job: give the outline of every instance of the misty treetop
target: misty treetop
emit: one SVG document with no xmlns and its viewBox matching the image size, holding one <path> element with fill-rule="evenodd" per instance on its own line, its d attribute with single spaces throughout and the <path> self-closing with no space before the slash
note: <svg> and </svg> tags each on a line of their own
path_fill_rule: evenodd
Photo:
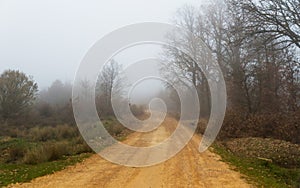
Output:
<svg viewBox="0 0 300 188">
<path fill-rule="evenodd" d="M 38 89 L 37 85 L 32 78 L 23 73 L 19 71 L 11 70 L 7 70 L 2 73 L 0 77 L 0 114 L 3 119 L 8 119 L 17 117 L 22 116 L 31 105 L 32 105 L 34 100 L 35 100 Z"/>
<path fill-rule="evenodd" d="M 185 55 L 175 48 L 171 47 L 165 47 L 165 64 L 161 72 L 169 82 L 175 84 L 178 82 L 187 81 L 192 84 L 197 88 L 201 105 L 201 112 L 207 116 L 210 111 L 210 93 L 206 79 L 201 69 L 199 62 L 203 64 L 213 72 L 214 67 L 207 66 L 203 55 L 205 52 L 202 42 L 208 47 L 222 70 L 226 82 L 228 95 L 228 107 L 236 109 L 247 114 L 297 111 L 300 106 L 300 64 L 299 49 L 300 35 L 299 31 L 300 13 L 300 0 L 275 0 L 277 1 L 265 0 L 258 1 L 250 0 L 243 1 L 231 0 L 215 0 L 198 8 L 193 6 L 185 6 L 179 10 L 174 20 L 174 24 L 184 29 L 185 33 L 183 33 L 179 36 L 173 36 L 171 32 L 168 37 L 170 46 L 175 46 L 185 50 Z"/>
</svg>

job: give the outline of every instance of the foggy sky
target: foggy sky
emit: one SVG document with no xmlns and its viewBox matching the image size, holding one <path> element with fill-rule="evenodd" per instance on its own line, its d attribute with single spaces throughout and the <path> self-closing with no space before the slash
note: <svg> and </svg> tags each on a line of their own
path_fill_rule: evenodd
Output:
<svg viewBox="0 0 300 188">
<path fill-rule="evenodd" d="M 15 69 L 20 70 L 32 76 L 37 82 L 40 88 L 46 88 L 56 79 L 72 82 L 77 68 L 84 55 L 94 43 L 106 34 L 113 30 L 126 25 L 140 22 L 151 21 L 170 23 L 177 9 L 186 4 L 191 4 L 198 5 L 200 0 L 154 0 L 150 1 L 142 0 L 111 0 L 107 1 L 95 0 L 80 1 L 72 0 L 53 0 L 49 1 L 37 0 L 0 0 L 0 73 L 7 69 Z"/>
</svg>

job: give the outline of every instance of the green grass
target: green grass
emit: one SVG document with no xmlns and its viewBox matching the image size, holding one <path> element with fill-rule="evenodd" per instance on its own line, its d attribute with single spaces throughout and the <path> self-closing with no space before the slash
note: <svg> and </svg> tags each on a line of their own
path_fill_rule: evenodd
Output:
<svg viewBox="0 0 300 188">
<path fill-rule="evenodd" d="M 27 182 L 35 178 L 56 172 L 61 170 L 68 166 L 73 165 L 77 163 L 82 161 L 85 158 L 89 157 L 92 154 L 83 154 L 79 155 L 66 157 L 64 159 L 50 162 L 41 163 L 36 165 L 14 164 L 8 164 L 0 163 L 0 187 L 2 187 L 12 183 L 23 182 Z"/>
<path fill-rule="evenodd" d="M 37 144 L 32 143 L 25 140 L 26 139 L 16 138 L 9 138 L 5 139 L 4 137 L 0 137 L 0 151 L 6 149 L 6 148 L 15 147 L 26 147 L 30 146 L 37 145 Z"/>
<path fill-rule="evenodd" d="M 227 162 L 234 166 L 238 171 L 247 176 L 246 179 L 251 183 L 259 187 L 267 187 L 278 188 L 293 187 L 297 188 L 300 187 L 300 169 L 289 169 L 280 167 L 271 163 L 267 161 L 254 158 L 242 158 L 234 155 L 234 154 L 227 150 L 221 145 L 215 144 L 213 147 L 213 151 L 218 154 L 222 157 L 223 161 Z"/>
<path fill-rule="evenodd" d="M 27 182 L 35 178 L 49 174 L 63 169 L 67 166 L 73 165 L 78 162 L 91 155 L 92 154 L 83 154 L 86 152 L 90 152 L 79 139 L 81 137 L 75 137 L 72 135 L 53 141 L 53 138 L 46 140 L 40 141 L 40 139 L 35 139 L 29 136 L 28 132 L 26 134 L 23 138 L 15 138 L 2 136 L 0 139 L 0 187 L 19 182 Z M 104 125 L 113 136 L 121 142 L 131 132 L 120 125 L 115 117 L 107 117 L 104 121 Z M 41 129 L 37 128 L 34 136 L 40 137 L 44 138 L 45 131 L 41 131 Z M 50 129 L 50 131 L 46 131 L 47 134 L 52 134 Z M 78 153 L 84 153 L 80 155 L 75 155 Z M 58 131 L 51 131 L 56 134 Z M 43 129 L 48 130 L 48 127 Z"/>
</svg>

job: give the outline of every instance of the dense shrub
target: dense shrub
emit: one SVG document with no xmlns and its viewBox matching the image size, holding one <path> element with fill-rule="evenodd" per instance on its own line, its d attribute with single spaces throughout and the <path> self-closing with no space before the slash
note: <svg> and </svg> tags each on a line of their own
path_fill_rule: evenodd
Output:
<svg viewBox="0 0 300 188">
<path fill-rule="evenodd" d="M 18 161 L 18 160 L 23 158 L 25 154 L 25 148 L 20 146 L 16 146 L 18 147 L 13 147 L 8 149 L 7 151 L 7 155 L 5 159 L 6 164 L 7 163 L 14 162 Z"/>
<path fill-rule="evenodd" d="M 227 111 L 221 130 L 218 137 L 220 140 L 224 140 L 232 138 L 258 137 L 267 138 L 272 138 L 289 141 L 293 143 L 297 143 L 300 144 L 300 111 L 286 114 L 279 113 L 275 114 L 259 114 L 247 115 L 237 111 Z"/>
<path fill-rule="evenodd" d="M 49 157 L 49 155 L 48 153 L 43 146 L 38 146 L 40 147 L 35 147 L 27 150 L 22 160 L 22 163 L 29 164 L 36 164 L 48 161 Z"/>
<path fill-rule="evenodd" d="M 103 119 L 102 122 L 105 128 L 108 132 L 109 134 L 118 139 L 119 138 L 123 136 L 128 134 L 131 131 L 125 127 L 116 120 L 115 118 L 109 117 L 110 118 Z"/>
<path fill-rule="evenodd" d="M 54 143 L 45 143 L 37 147 L 31 148 L 27 150 L 24 156 L 23 161 L 26 164 L 35 164 L 50 161 L 61 159 L 63 156 L 72 154 L 72 150 L 69 142 L 56 142 Z"/>
<path fill-rule="evenodd" d="M 79 132 L 77 128 L 78 127 L 66 125 L 57 125 L 59 126 L 52 127 L 48 126 L 44 127 L 36 127 L 29 129 L 29 130 L 26 136 L 29 139 L 33 141 L 43 141 L 55 140 L 57 141 L 66 139 L 70 139 L 74 138 L 79 135 Z"/>
<path fill-rule="evenodd" d="M 79 136 L 73 140 L 72 141 L 72 150 L 73 154 L 88 153 L 92 153 L 93 151 L 84 140 L 81 136 Z"/>
</svg>

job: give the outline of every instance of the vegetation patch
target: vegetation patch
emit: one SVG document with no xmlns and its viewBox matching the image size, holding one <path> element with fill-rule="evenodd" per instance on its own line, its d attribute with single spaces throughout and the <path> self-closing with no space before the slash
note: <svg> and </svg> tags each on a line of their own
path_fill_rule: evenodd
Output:
<svg viewBox="0 0 300 188">
<path fill-rule="evenodd" d="M 102 122 L 105 128 L 108 132 L 111 135 L 116 139 L 120 141 L 123 141 L 126 137 L 126 136 L 132 132 L 121 124 L 115 117 L 109 116 L 111 117 L 106 117 L 101 119 Z"/>
<path fill-rule="evenodd" d="M 14 134 L 7 136 L 0 136 L 0 187 L 13 183 L 29 181 L 37 177 L 43 176 L 61 170 L 67 166 L 72 165 L 91 155 L 92 151 L 80 135 L 76 126 L 64 124 L 63 125 L 49 126 L 37 126 L 25 129 L 15 129 L 12 125 L 9 130 L 14 130 Z M 119 140 L 123 140 L 131 132 L 120 124 L 115 117 L 107 117 L 103 119 L 104 125 L 110 134 Z"/>
<path fill-rule="evenodd" d="M 92 155 L 90 154 L 79 154 L 81 155 L 70 156 L 66 156 L 59 160 L 48 162 L 40 163 L 35 165 L 21 164 L 11 164 L 0 163 L 0 187 L 15 183 L 27 182 L 35 178 L 49 174 L 51 174 L 57 171 L 59 171 L 67 167 L 68 166 L 73 165 L 77 163 L 90 156 Z"/>
<path fill-rule="evenodd" d="M 242 138 L 238 139 L 233 139 L 223 143 L 227 148 L 236 155 L 238 155 L 241 157 L 254 158 L 258 158 L 266 160 L 274 163 L 280 166 L 290 168 L 300 168 L 300 145 L 280 140 L 273 139 L 269 138 Z"/>
<path fill-rule="evenodd" d="M 239 138 L 257 137 L 264 138 L 273 138 L 279 140 L 284 140 L 296 144 L 300 144 L 300 124 L 299 126 L 300 118 L 300 110 L 294 112 L 282 113 L 276 113 L 268 114 L 270 113 L 253 114 L 249 114 L 236 110 L 227 110 L 226 115 L 224 119 L 223 125 L 219 135 L 218 134 L 218 139 L 222 141 L 230 139 Z M 206 125 L 202 123 L 198 125 L 201 127 L 203 132 L 205 129 Z"/>
<path fill-rule="evenodd" d="M 80 138 L 75 138 L 67 140 L 60 141 L 56 141 L 38 142 L 22 138 L 18 138 L 2 137 L 3 138 L 0 142 L 0 163 L 26 164 L 36 164 L 45 162 L 52 161 L 64 158 L 66 156 L 76 155 L 77 154 L 91 152 L 91 150 L 84 141 Z"/>
<path fill-rule="evenodd" d="M 288 168 L 282 167 L 270 161 L 263 158 L 251 157 L 242 157 L 242 155 L 238 155 L 234 153 L 229 149 L 227 149 L 223 144 L 218 143 L 213 146 L 212 150 L 221 156 L 223 161 L 227 162 L 234 166 L 234 168 L 243 174 L 247 176 L 247 180 L 248 180 L 253 184 L 259 187 L 267 187 L 278 188 L 291 187 L 298 188 L 300 185 L 300 168 Z M 257 147 L 257 151 L 262 148 Z"/>
</svg>

